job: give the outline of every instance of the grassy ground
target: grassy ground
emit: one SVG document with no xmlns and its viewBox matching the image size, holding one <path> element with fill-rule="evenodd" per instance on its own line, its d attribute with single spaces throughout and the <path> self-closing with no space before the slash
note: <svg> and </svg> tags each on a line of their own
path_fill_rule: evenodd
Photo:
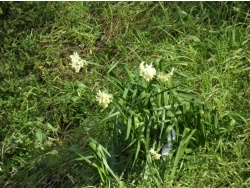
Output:
<svg viewBox="0 0 250 188">
<path fill-rule="evenodd" d="M 0 180 L 1 187 L 109 187 L 245 187 L 250 187 L 250 110 L 250 92 L 249 88 L 250 78 L 250 15 L 247 2 L 188 2 L 73 2 L 0 2 L 0 43 L 1 47 L 0 88 L 0 118 L 1 126 L 0 137 L 1 141 Z M 178 165 L 177 172 L 173 179 L 169 179 L 172 167 L 171 158 L 161 163 L 155 163 L 148 174 L 139 170 L 143 165 L 126 173 L 119 185 L 114 181 L 110 181 L 110 185 L 101 182 L 97 172 L 80 162 L 73 160 L 78 157 L 74 150 L 86 156 L 91 152 L 88 146 L 89 137 L 97 139 L 104 144 L 108 133 L 108 125 L 99 122 L 109 113 L 109 109 L 102 110 L 95 100 L 97 90 L 106 88 L 115 93 L 113 86 L 106 82 L 107 70 L 116 62 L 126 63 L 131 70 L 137 68 L 142 61 L 151 62 L 164 62 L 167 66 L 176 68 L 174 83 L 176 87 L 196 95 L 205 105 L 204 116 L 211 121 L 209 136 L 204 144 L 185 153 Z M 90 64 L 86 69 L 76 73 L 70 65 L 70 56 L 76 50 L 82 58 L 99 65 Z M 122 70 L 116 69 L 121 79 L 125 77 Z"/>
</svg>

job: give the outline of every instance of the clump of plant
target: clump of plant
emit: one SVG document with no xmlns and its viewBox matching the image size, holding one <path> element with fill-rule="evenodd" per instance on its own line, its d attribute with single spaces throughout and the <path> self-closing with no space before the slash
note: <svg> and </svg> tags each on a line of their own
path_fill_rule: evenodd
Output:
<svg viewBox="0 0 250 188">
<path fill-rule="evenodd" d="M 142 62 L 136 70 L 132 71 L 123 63 L 114 63 L 108 71 L 109 76 L 108 81 L 113 85 L 114 89 L 112 95 L 107 91 L 103 91 L 99 90 L 96 99 L 105 110 L 110 109 L 108 116 L 102 120 L 102 123 L 107 125 L 107 142 L 104 146 L 94 139 L 91 139 L 89 145 L 94 155 L 85 157 L 81 155 L 77 160 L 82 161 L 97 170 L 103 182 L 109 181 L 112 177 L 119 181 L 121 177 L 129 171 L 134 170 L 139 166 L 144 165 L 144 170 L 154 163 L 165 158 L 161 151 L 163 146 L 169 141 L 168 136 L 174 131 L 177 135 L 177 149 L 174 162 L 174 166 L 171 170 L 171 179 L 175 176 L 178 163 L 191 140 L 193 145 L 199 145 L 203 144 L 206 137 L 206 131 L 202 120 L 203 106 L 201 102 L 192 94 L 179 89 L 174 83 L 172 78 L 175 73 L 175 68 L 170 69 L 167 63 L 156 61 L 155 63 L 147 64 Z M 120 67 L 125 71 L 126 79 L 121 79 L 115 73 L 115 69 Z M 111 110 L 108 106 L 112 106 Z"/>
</svg>

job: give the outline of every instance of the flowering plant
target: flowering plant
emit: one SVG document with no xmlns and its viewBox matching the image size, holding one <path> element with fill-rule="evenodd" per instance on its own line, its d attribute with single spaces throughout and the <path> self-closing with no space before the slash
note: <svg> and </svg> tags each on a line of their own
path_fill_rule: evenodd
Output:
<svg viewBox="0 0 250 188">
<path fill-rule="evenodd" d="M 136 70 L 132 71 L 124 64 L 119 63 L 113 64 L 108 72 L 110 76 L 108 80 L 112 83 L 114 90 L 113 94 L 99 90 L 95 99 L 104 109 L 111 108 L 109 115 L 99 123 L 114 121 L 108 124 L 108 140 L 105 147 L 101 145 L 92 139 L 90 145 L 93 150 L 95 157 L 98 163 L 93 163 L 87 159 L 84 159 L 87 164 L 95 167 L 104 181 L 103 176 L 107 176 L 112 175 L 115 179 L 119 179 L 113 172 L 117 161 L 123 165 L 123 169 L 119 172 L 123 174 L 126 170 L 146 161 L 146 164 L 151 164 L 158 161 L 162 158 L 161 151 L 164 145 L 167 146 L 171 145 L 168 149 L 167 156 L 175 146 L 174 142 L 169 143 L 169 135 L 172 131 L 176 133 L 176 142 L 180 143 L 177 151 L 171 176 L 174 176 L 178 162 L 183 155 L 186 148 L 192 137 L 197 137 L 203 134 L 201 131 L 196 134 L 196 127 L 201 125 L 201 119 L 196 115 L 199 113 L 201 104 L 192 94 L 184 92 L 173 85 L 172 80 L 175 70 L 167 71 L 168 67 L 164 63 L 147 64 L 143 61 Z M 127 80 L 122 80 L 115 74 L 114 70 L 120 66 L 123 68 L 128 78 Z M 72 57 L 72 61 L 80 61 L 76 54 Z M 111 159 L 108 163 L 107 159 L 107 154 Z M 193 123 L 193 127 L 189 126 Z"/>
<path fill-rule="evenodd" d="M 178 147 L 178 155 L 175 162 L 176 162 L 180 159 L 192 136 L 195 135 L 195 128 L 191 130 L 189 123 L 195 119 L 195 115 L 200 108 L 199 102 L 189 93 L 185 93 L 172 85 L 172 77 L 176 69 L 172 68 L 168 73 L 166 65 L 162 64 L 147 64 L 143 61 L 134 72 L 128 69 L 127 65 L 117 63 L 108 71 L 111 77 L 110 81 L 115 87 L 117 92 L 113 97 L 113 102 L 114 108 L 110 111 L 112 112 L 105 120 L 115 117 L 114 122 L 112 126 L 113 132 L 110 139 L 111 148 L 117 148 L 111 152 L 111 156 L 116 156 L 114 160 L 124 160 L 124 170 L 129 166 L 134 165 L 144 159 L 148 162 L 160 159 L 161 157 L 161 150 L 164 144 L 168 143 L 168 136 L 172 129 L 175 129 L 177 138 L 176 142 L 183 141 L 186 143 Z M 118 76 L 114 73 L 114 68 L 118 68 L 119 64 L 124 69 L 129 79 L 121 81 Z M 186 120 L 184 122 L 180 121 L 180 119 Z M 198 119 L 197 123 L 200 123 Z M 156 148 L 155 150 L 151 148 Z M 122 157 L 127 156 L 127 158 Z"/>
</svg>

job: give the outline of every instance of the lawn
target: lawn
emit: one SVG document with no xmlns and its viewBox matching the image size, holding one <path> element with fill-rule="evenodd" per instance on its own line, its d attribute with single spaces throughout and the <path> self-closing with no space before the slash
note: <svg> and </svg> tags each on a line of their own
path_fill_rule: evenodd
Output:
<svg viewBox="0 0 250 188">
<path fill-rule="evenodd" d="M 1 146 L 0 163 L 0 187 L 6 187 L 230 187 L 250 187 L 250 15 L 248 2 L 0 2 L 0 62 L 0 142 Z M 167 136 L 174 131 L 176 136 L 169 155 L 161 155 L 162 147 L 168 143 Z"/>
</svg>

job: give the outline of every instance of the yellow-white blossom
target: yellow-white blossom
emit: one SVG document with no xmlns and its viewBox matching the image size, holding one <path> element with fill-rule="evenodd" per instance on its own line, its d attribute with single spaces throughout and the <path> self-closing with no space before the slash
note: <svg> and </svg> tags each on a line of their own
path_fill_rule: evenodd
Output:
<svg viewBox="0 0 250 188">
<path fill-rule="evenodd" d="M 72 66 L 75 70 L 75 72 L 79 73 L 79 72 L 82 67 L 79 63 L 80 62 L 77 62 L 73 64 L 72 62 Z"/>
<path fill-rule="evenodd" d="M 162 154 L 160 154 L 152 148 L 149 150 L 149 151 L 153 159 L 158 160 L 160 159 L 161 155 Z"/>
<path fill-rule="evenodd" d="M 152 147 L 149 151 L 151 155 L 157 154 L 156 153 L 156 152 Z"/>
<path fill-rule="evenodd" d="M 77 52 L 74 52 L 73 55 L 70 55 L 71 60 L 72 64 L 71 63 L 72 67 L 73 68 L 74 68 L 77 73 L 81 70 L 80 69 L 86 65 L 87 65 L 87 62 L 85 60 L 81 59 Z"/>
<path fill-rule="evenodd" d="M 173 68 L 169 74 L 164 74 L 166 73 L 161 72 L 157 74 L 157 79 L 161 82 L 165 82 L 169 80 L 169 78 L 173 76 L 174 68 Z"/>
<path fill-rule="evenodd" d="M 141 63 L 139 69 L 140 67 L 140 76 L 144 76 L 143 75 L 145 72 L 145 68 L 144 63 L 146 62 L 143 62 Z"/>
<path fill-rule="evenodd" d="M 113 102 L 112 101 L 112 95 L 108 94 L 104 92 L 101 92 L 99 89 L 99 91 L 96 98 L 100 105 L 104 108 L 108 107 L 109 103 Z"/>
<path fill-rule="evenodd" d="M 80 67 L 81 65 L 82 67 L 87 65 L 87 61 L 82 59 L 78 62 Z"/>
<path fill-rule="evenodd" d="M 169 75 L 161 72 L 157 74 L 157 78 L 160 82 L 164 82 L 168 81 L 168 80 L 170 77 L 170 75 Z"/>
<path fill-rule="evenodd" d="M 152 67 L 152 64 L 148 65 L 145 65 L 144 67 L 144 63 L 143 61 L 140 65 L 140 76 L 142 76 L 145 80 L 149 82 L 149 81 L 153 79 L 153 78 L 156 74 L 156 69 Z"/>
<path fill-rule="evenodd" d="M 71 54 L 70 57 L 72 61 L 72 63 L 75 63 L 81 60 L 81 59 L 77 52 L 74 52 L 72 56 Z"/>
<path fill-rule="evenodd" d="M 158 153 L 153 156 L 153 157 L 155 160 L 159 160 L 161 156 L 161 154 L 158 154 Z"/>
</svg>

